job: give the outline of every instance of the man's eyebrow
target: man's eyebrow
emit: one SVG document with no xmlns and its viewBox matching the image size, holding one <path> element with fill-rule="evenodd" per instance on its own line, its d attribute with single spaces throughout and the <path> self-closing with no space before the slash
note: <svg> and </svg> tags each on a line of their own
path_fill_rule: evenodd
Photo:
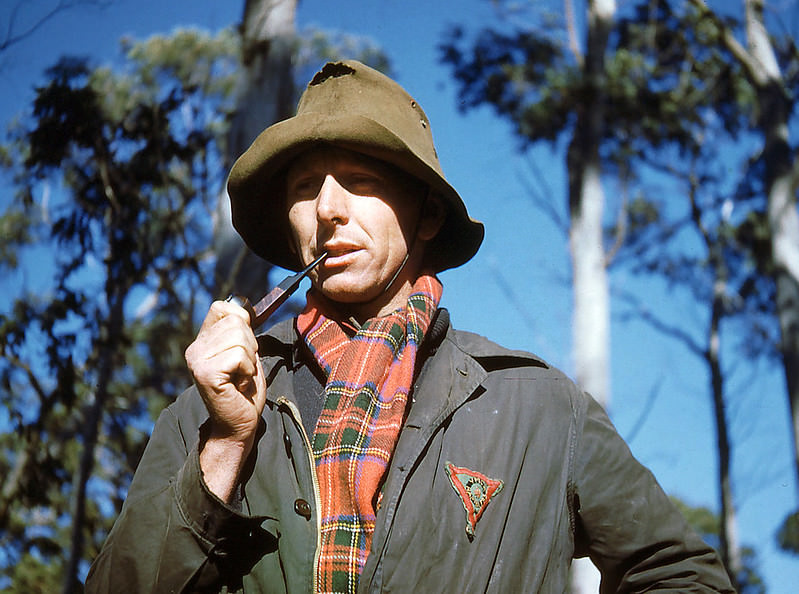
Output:
<svg viewBox="0 0 799 594">
<path fill-rule="evenodd" d="M 287 172 L 287 178 L 292 178 L 316 175 L 322 175 L 326 168 L 313 166 L 310 164 L 305 164 L 299 163 L 292 166 Z"/>
</svg>

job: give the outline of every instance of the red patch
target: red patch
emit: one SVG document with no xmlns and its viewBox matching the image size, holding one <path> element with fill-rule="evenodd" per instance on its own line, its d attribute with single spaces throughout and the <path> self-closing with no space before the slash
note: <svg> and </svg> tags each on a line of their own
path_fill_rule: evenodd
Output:
<svg viewBox="0 0 799 594">
<path fill-rule="evenodd" d="M 445 462 L 445 468 L 453 488 L 459 496 L 466 512 L 467 519 L 466 532 L 470 540 L 474 537 L 476 525 L 492 497 L 502 490 L 504 484 L 502 480 L 492 479 L 481 473 L 465 468 L 456 466 L 450 462 Z"/>
</svg>

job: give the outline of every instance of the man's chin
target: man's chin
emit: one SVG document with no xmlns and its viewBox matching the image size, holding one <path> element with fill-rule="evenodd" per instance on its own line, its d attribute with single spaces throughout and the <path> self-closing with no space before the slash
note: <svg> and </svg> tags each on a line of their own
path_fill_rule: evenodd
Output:
<svg viewBox="0 0 799 594">
<path fill-rule="evenodd" d="M 380 291 L 371 287 L 365 288 L 354 285 L 336 282 L 324 281 L 321 286 L 315 287 L 329 300 L 338 303 L 352 305 L 367 303 L 375 299 Z"/>
</svg>

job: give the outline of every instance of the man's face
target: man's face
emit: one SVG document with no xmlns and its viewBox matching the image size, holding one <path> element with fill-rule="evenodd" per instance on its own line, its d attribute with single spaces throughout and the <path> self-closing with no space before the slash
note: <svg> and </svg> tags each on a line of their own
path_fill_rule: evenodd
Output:
<svg viewBox="0 0 799 594">
<path fill-rule="evenodd" d="M 404 261 L 419 229 L 420 209 L 425 190 L 421 183 L 389 165 L 354 152 L 332 147 L 322 147 L 303 154 L 288 168 L 286 189 L 288 216 L 294 245 L 304 263 L 308 263 L 324 251 L 330 253 L 313 276 L 315 284 L 328 299 L 347 304 L 368 302 L 380 296 Z M 409 261 L 393 284 L 391 293 L 413 281 L 418 270 L 418 261 Z"/>
</svg>

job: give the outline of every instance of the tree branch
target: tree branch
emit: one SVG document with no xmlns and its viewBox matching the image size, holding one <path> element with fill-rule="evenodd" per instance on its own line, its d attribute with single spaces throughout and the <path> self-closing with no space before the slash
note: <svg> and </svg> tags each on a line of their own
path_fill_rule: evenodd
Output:
<svg viewBox="0 0 799 594">
<path fill-rule="evenodd" d="M 662 377 L 657 382 L 650 390 L 645 404 L 634 424 L 626 436 L 625 441 L 629 444 L 633 442 L 644 425 L 654 407 L 654 403 L 660 393 L 663 381 Z"/>
<path fill-rule="evenodd" d="M 40 401 L 40 406 L 44 407 L 49 405 L 50 397 L 44 389 L 30 366 L 22 360 L 3 349 L 3 356 L 10 365 L 24 372 L 31 386 L 36 393 Z"/>
<path fill-rule="evenodd" d="M 567 239 L 569 232 L 569 224 L 561 215 L 553 205 L 555 201 L 551 198 L 555 195 L 547 183 L 545 178 L 534 159 L 530 157 L 529 153 L 525 153 L 531 173 L 532 173 L 536 183 L 544 189 L 542 193 L 527 180 L 519 175 L 519 181 L 526 189 L 535 207 L 542 211 L 555 225 Z"/>
<path fill-rule="evenodd" d="M 94 5 L 103 8 L 111 4 L 111 0 L 59 0 L 56 5 L 26 28 L 17 31 L 17 21 L 20 10 L 25 3 L 25 0 L 19 0 L 12 8 L 4 38 L 0 42 L 0 52 L 4 51 L 28 38 L 54 17 L 58 13 L 67 11 L 80 5 Z"/>
<path fill-rule="evenodd" d="M 624 245 L 627 238 L 628 219 L 628 195 L 629 197 L 628 185 L 625 178 L 623 182 L 622 203 L 619 207 L 618 211 L 618 215 L 615 227 L 615 239 L 613 244 L 607 251 L 605 257 L 605 267 L 609 268 Z"/>
<path fill-rule="evenodd" d="M 24 372 L 30 384 L 40 401 L 38 418 L 31 428 L 33 430 L 23 432 L 23 439 L 26 443 L 18 450 L 13 466 L 4 479 L 0 493 L 0 527 L 6 527 L 10 511 L 11 503 L 17 498 L 23 478 L 27 475 L 27 470 L 34 453 L 39 446 L 39 432 L 44 425 L 45 420 L 51 409 L 51 395 L 47 394 L 32 369 L 27 363 L 3 349 L 3 356 L 10 365 Z"/>
<path fill-rule="evenodd" d="M 628 292 L 616 292 L 618 297 L 636 311 L 626 314 L 622 314 L 621 318 L 629 318 L 634 316 L 650 325 L 651 327 L 665 335 L 676 339 L 681 342 L 693 353 L 705 360 L 707 356 L 706 349 L 700 345 L 686 332 L 677 326 L 667 323 L 656 315 L 638 299 Z"/>
<path fill-rule="evenodd" d="M 581 69 L 583 67 L 584 57 L 581 51 L 578 39 L 575 20 L 575 12 L 572 0 L 564 0 L 564 9 L 566 26 L 568 37 L 568 45 L 571 50 L 576 62 Z"/>
<path fill-rule="evenodd" d="M 758 87 L 765 86 L 770 81 L 763 67 L 746 49 L 735 37 L 733 33 L 727 25 L 709 8 L 704 0 L 689 0 L 700 12 L 702 16 L 709 19 L 719 28 L 721 35 L 721 39 L 725 46 L 742 65 L 751 83 Z"/>
</svg>

